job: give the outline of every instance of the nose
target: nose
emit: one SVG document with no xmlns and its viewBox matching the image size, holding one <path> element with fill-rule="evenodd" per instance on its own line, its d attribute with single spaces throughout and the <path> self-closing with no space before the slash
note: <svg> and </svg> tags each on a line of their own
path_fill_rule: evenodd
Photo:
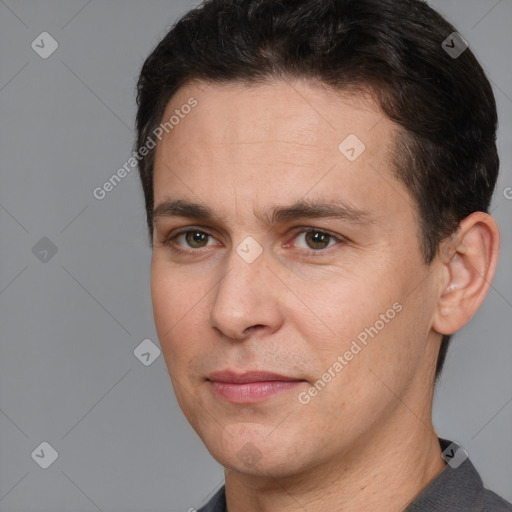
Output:
<svg viewBox="0 0 512 512">
<path fill-rule="evenodd" d="M 273 333 L 278 330 L 283 321 L 280 298 L 283 292 L 283 286 L 268 267 L 265 251 L 254 261 L 249 263 L 233 250 L 228 263 L 228 269 L 218 285 L 210 313 L 210 324 L 221 332 L 227 338 L 241 341 L 251 333 L 258 331 Z"/>
</svg>

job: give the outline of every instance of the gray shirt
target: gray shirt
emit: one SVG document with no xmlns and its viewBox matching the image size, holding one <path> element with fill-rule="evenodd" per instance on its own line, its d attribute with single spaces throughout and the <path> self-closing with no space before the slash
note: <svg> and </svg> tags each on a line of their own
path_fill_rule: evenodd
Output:
<svg viewBox="0 0 512 512">
<path fill-rule="evenodd" d="M 482 480 L 469 458 L 467 458 L 455 469 L 448 465 L 421 491 L 407 507 L 404 512 L 433 512 L 437 511 L 462 512 L 512 512 L 512 505 L 498 495 L 484 487 Z M 211 499 L 205 506 L 198 510 L 198 512 L 228 512 L 226 506 L 225 489 L 224 485 Z M 439 438 L 441 449 L 446 450 L 452 443 L 450 441 Z"/>
</svg>

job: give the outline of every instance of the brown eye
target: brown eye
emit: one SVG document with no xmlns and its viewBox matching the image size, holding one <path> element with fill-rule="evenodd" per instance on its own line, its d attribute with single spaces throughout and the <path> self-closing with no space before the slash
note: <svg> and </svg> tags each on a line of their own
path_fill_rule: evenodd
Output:
<svg viewBox="0 0 512 512">
<path fill-rule="evenodd" d="M 210 235 L 201 231 L 192 230 L 182 234 L 185 236 L 186 243 L 192 248 L 199 248 L 207 246 L 208 239 Z"/>
<path fill-rule="evenodd" d="M 318 251 L 329 248 L 331 246 L 342 241 L 335 236 L 317 229 L 311 229 L 300 232 L 295 238 L 295 247 L 302 248 L 308 250 Z"/>
<path fill-rule="evenodd" d="M 310 231 L 305 234 L 305 238 L 306 242 L 311 249 L 324 249 L 329 246 L 329 242 L 332 237 L 331 235 L 318 231 Z"/>
</svg>

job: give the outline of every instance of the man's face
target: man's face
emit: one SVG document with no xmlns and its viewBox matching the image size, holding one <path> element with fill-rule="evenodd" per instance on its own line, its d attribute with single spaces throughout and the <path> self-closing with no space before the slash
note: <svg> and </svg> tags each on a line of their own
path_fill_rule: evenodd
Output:
<svg viewBox="0 0 512 512">
<path fill-rule="evenodd" d="M 412 422 L 430 421 L 429 401 L 437 349 L 430 327 L 435 306 L 435 285 L 420 253 L 415 204 L 403 185 L 393 177 L 390 163 L 396 126 L 382 114 L 369 97 L 330 92 L 312 84 L 274 82 L 261 86 L 190 84 L 177 91 L 162 120 L 166 122 L 177 108 L 183 117 L 157 146 L 154 180 L 155 207 L 161 212 L 155 219 L 151 288 L 157 332 L 178 401 L 186 417 L 214 457 L 225 466 L 247 473 L 281 475 L 296 473 L 343 456 L 348 460 L 370 448 L 375 437 L 408 430 Z M 213 218 L 195 217 L 166 215 L 177 208 L 164 208 L 164 203 L 179 200 L 194 203 L 212 211 Z M 325 216 L 306 207 L 337 204 L 341 216 Z M 198 103 L 187 116 L 182 108 L 192 96 Z M 303 208 L 277 214 L 300 202 Z"/>
</svg>

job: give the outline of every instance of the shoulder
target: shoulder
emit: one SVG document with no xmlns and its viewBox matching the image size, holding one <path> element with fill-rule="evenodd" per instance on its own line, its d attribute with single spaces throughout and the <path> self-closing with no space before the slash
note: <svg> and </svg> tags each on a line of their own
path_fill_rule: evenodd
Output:
<svg viewBox="0 0 512 512">
<path fill-rule="evenodd" d="M 512 512 L 512 504 L 507 501 L 497 494 L 489 489 L 483 488 L 481 495 L 482 512 Z"/>
<path fill-rule="evenodd" d="M 440 438 L 440 445 L 444 453 L 449 452 L 450 461 L 446 466 L 414 500 L 406 509 L 406 512 L 422 512 L 442 510 L 449 510 L 455 512 L 512 512 L 512 505 L 493 491 L 486 488 L 478 472 L 461 446 L 456 443 Z"/>
<path fill-rule="evenodd" d="M 226 486 L 222 486 L 208 502 L 207 504 L 200 508 L 197 512 L 226 512 L 225 487 Z"/>
</svg>

